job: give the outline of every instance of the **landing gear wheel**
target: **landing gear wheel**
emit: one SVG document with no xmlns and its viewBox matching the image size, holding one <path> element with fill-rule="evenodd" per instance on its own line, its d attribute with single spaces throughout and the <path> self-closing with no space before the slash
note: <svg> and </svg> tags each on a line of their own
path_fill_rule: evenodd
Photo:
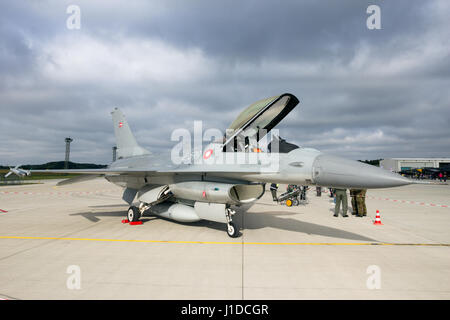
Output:
<svg viewBox="0 0 450 320">
<path fill-rule="evenodd" d="M 127 215 L 127 219 L 128 217 L 129 222 L 135 222 L 139 220 L 141 216 L 140 211 L 137 207 L 133 206 L 131 206 L 128 210 Z"/>
<path fill-rule="evenodd" d="M 234 223 L 230 222 L 227 226 L 227 232 L 230 237 L 234 238 L 238 236 L 238 229 Z"/>
</svg>

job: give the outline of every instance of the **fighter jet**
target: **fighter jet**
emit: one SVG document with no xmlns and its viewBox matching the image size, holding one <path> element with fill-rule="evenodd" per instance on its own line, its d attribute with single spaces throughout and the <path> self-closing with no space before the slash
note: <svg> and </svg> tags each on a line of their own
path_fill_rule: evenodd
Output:
<svg viewBox="0 0 450 320">
<path fill-rule="evenodd" d="M 10 171 L 4 176 L 6 178 L 12 174 L 14 174 L 20 177 L 27 176 L 28 176 L 32 173 L 28 170 L 25 170 L 20 168 L 20 165 L 15 166 L 17 167 L 11 168 L 10 167 Z"/>
<path fill-rule="evenodd" d="M 126 218 L 131 222 L 138 221 L 145 212 L 181 222 L 194 222 L 202 219 L 224 223 L 229 237 L 237 237 L 240 233 L 233 221 L 234 209 L 238 206 L 255 202 L 263 196 L 266 183 L 279 183 L 328 187 L 369 189 L 394 187 L 406 185 L 414 182 L 399 175 L 377 167 L 329 154 L 323 153 L 315 149 L 298 147 L 291 144 L 289 148 L 280 148 L 276 143 L 281 139 L 273 139 L 269 150 L 264 150 L 259 144 L 270 135 L 271 130 L 297 106 L 299 101 L 294 95 L 286 93 L 255 102 L 243 111 L 229 127 L 226 135 L 212 139 L 208 143 L 183 154 L 181 144 L 168 154 L 158 154 L 149 152 L 138 144 L 125 117 L 119 109 L 115 108 L 112 112 L 112 116 L 117 146 L 117 160 L 104 169 L 74 170 L 46 170 L 42 172 L 75 173 L 90 175 L 86 177 L 78 177 L 63 181 L 59 184 L 66 184 L 102 176 L 110 182 L 123 187 L 122 199 L 130 205 Z"/>
</svg>

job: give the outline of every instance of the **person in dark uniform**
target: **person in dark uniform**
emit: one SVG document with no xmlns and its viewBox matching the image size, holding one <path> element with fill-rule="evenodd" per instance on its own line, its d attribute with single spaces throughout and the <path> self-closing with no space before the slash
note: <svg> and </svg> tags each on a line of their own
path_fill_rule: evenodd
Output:
<svg viewBox="0 0 450 320">
<path fill-rule="evenodd" d="M 322 189 L 320 186 L 316 186 L 316 195 L 317 197 L 321 197 Z"/>
<path fill-rule="evenodd" d="M 301 187 L 300 200 L 306 200 L 306 193 L 309 187 L 307 186 L 303 186 Z"/>
<path fill-rule="evenodd" d="M 348 207 L 347 200 L 347 196 L 346 189 L 335 189 L 334 191 L 336 199 L 335 210 L 335 212 L 334 217 L 338 217 L 340 210 L 340 205 L 342 202 L 342 210 L 343 208 L 342 215 L 344 217 L 348 217 L 347 213 Z"/>
<path fill-rule="evenodd" d="M 270 189 L 273 199 L 273 201 L 278 201 L 277 194 L 278 184 L 272 183 L 270 187 Z"/>
<path fill-rule="evenodd" d="M 334 193 L 333 188 L 329 188 L 330 197 L 334 197 Z"/>
</svg>

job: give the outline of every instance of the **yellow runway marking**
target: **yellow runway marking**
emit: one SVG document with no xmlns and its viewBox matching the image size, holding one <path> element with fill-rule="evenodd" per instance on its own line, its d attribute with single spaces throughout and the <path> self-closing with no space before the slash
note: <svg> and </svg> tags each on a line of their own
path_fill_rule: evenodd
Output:
<svg viewBox="0 0 450 320">
<path fill-rule="evenodd" d="M 14 236 L 0 236 L 0 239 L 13 239 L 36 240 L 55 240 L 78 241 L 114 242 L 129 242 L 152 243 L 186 244 L 211 244 L 252 245 L 290 245 L 305 246 L 309 245 L 334 246 L 355 246 L 370 245 L 393 246 L 450 246 L 450 244 L 442 243 L 432 244 L 434 243 L 385 243 L 373 242 L 351 243 L 326 243 L 290 242 L 236 242 L 226 241 L 222 242 L 218 241 L 186 241 L 164 240 L 144 240 L 122 239 L 106 239 L 84 238 L 54 237 L 36 237 Z"/>
</svg>

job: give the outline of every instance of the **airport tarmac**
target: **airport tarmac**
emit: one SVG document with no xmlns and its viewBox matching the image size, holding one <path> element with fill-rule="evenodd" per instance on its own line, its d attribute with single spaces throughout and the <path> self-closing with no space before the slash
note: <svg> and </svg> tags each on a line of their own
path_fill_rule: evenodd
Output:
<svg viewBox="0 0 450 320">
<path fill-rule="evenodd" d="M 133 226 L 121 223 L 128 206 L 121 200 L 121 189 L 101 179 L 56 188 L 56 180 L 34 185 L 0 187 L 0 298 L 11 299 L 366 299 L 450 299 L 450 185 L 414 185 L 390 189 L 369 190 L 367 194 L 368 217 L 333 218 L 334 203 L 327 193 L 317 198 L 313 187 L 308 194 L 309 204 L 290 208 L 273 203 L 269 190 L 254 206 L 238 210 L 234 220 L 241 228 L 242 236 L 232 239 L 226 233 L 224 224 L 203 221 L 190 224 L 183 224 L 150 216 L 142 218 L 144 224 Z M 67 283 L 74 275 L 66 272 L 70 266 L 79 266 L 81 289 L 68 288 Z M 373 225 L 376 210 L 380 211 L 383 226 Z M 369 284 L 380 283 L 378 290 Z M 378 270 L 373 274 L 367 271 Z"/>
</svg>

